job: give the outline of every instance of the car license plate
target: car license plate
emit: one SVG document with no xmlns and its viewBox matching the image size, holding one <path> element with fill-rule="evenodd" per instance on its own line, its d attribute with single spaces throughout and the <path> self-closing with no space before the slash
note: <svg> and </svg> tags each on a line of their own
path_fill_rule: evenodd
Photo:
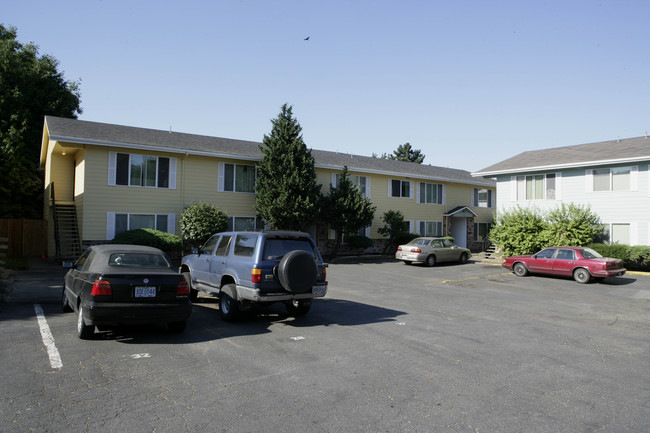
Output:
<svg viewBox="0 0 650 433">
<path fill-rule="evenodd" d="M 324 296 L 326 292 L 327 288 L 328 287 L 324 285 L 322 286 L 313 286 L 312 290 L 312 294 L 315 296 Z"/>
<path fill-rule="evenodd" d="M 140 298 L 145 298 L 156 297 L 156 287 L 154 286 L 136 286 L 135 289 L 135 297 Z"/>
</svg>

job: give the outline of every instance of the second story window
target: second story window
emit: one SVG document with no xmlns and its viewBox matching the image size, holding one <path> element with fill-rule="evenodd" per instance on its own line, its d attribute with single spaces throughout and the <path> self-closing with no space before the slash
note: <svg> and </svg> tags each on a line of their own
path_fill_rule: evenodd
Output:
<svg viewBox="0 0 650 433">
<path fill-rule="evenodd" d="M 394 197 L 411 198 L 413 197 L 412 190 L 412 182 L 403 180 L 392 179 L 389 184 L 389 196 Z"/>
<path fill-rule="evenodd" d="M 440 184 L 428 183 L 421 182 L 418 184 L 419 194 L 418 199 L 418 203 L 435 204 L 444 204 L 444 185 Z"/>
<path fill-rule="evenodd" d="M 472 205 L 476 207 L 484 207 L 489 208 L 494 207 L 493 196 L 493 191 L 488 189 L 482 188 L 473 188 L 473 192 Z"/>
<path fill-rule="evenodd" d="M 256 173 L 256 167 L 253 165 L 248 165 L 225 163 L 219 163 L 218 167 L 219 173 L 219 185 L 218 190 L 221 192 L 237 192 L 254 193 L 255 191 Z"/>
<path fill-rule="evenodd" d="M 164 188 L 175 189 L 176 158 L 165 157 L 137 154 L 109 152 L 109 185 L 134 186 L 143 187 Z"/>
<path fill-rule="evenodd" d="M 348 177 L 352 185 L 357 186 L 363 198 L 366 198 L 370 196 L 370 186 L 369 188 L 370 181 L 367 176 L 353 175 L 349 175 Z M 336 187 L 339 183 L 341 178 L 341 174 L 335 174 L 332 179 L 333 186 Z"/>
<path fill-rule="evenodd" d="M 527 200 L 554 200 L 559 199 L 557 192 L 558 188 L 559 174 L 553 173 L 545 174 L 521 176 L 514 177 L 517 186 L 516 191 L 516 199 L 520 201 Z"/>
<path fill-rule="evenodd" d="M 638 191 L 638 166 L 628 166 L 622 167 L 591 169 L 586 170 L 585 174 L 586 182 L 586 192 L 616 191 Z"/>
<path fill-rule="evenodd" d="M 593 183 L 594 191 L 630 191 L 630 167 L 622 167 L 624 168 L 598 169 L 593 170 Z"/>
</svg>

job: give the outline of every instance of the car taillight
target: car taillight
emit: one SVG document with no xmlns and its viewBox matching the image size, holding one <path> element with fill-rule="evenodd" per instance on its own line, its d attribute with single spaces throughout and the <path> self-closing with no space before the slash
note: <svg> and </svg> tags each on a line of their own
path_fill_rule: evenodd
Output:
<svg viewBox="0 0 650 433">
<path fill-rule="evenodd" d="M 397 251 L 402 251 L 402 249 L 403 248 L 399 247 L 398 246 Z"/>
<path fill-rule="evenodd" d="M 181 280 L 183 281 L 179 281 L 179 282 L 176 289 L 176 295 L 189 295 L 190 291 L 189 285 L 187 281 L 185 280 Z"/>
<path fill-rule="evenodd" d="M 326 270 L 326 266 L 323 266 L 322 269 L 322 280 L 325 281 L 326 281 L 326 276 L 327 272 Z"/>
<path fill-rule="evenodd" d="M 253 268 L 251 272 L 251 282 L 254 283 L 261 283 L 261 269 L 255 268 Z"/>
<path fill-rule="evenodd" d="M 421 253 L 421 249 L 417 248 L 413 248 L 415 249 L 411 249 L 411 252 L 416 253 Z"/>
<path fill-rule="evenodd" d="M 112 295 L 112 290 L 111 285 L 109 281 L 97 279 L 94 283 L 91 290 L 91 294 L 94 296 Z"/>
</svg>

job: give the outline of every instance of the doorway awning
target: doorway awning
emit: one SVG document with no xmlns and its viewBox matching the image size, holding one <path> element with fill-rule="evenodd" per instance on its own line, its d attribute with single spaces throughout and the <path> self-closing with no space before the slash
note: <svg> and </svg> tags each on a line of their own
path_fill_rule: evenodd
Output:
<svg viewBox="0 0 650 433">
<path fill-rule="evenodd" d="M 459 206 L 454 208 L 448 212 L 444 214 L 444 216 L 455 217 L 477 217 L 477 214 L 470 209 L 469 207 L 465 206 Z"/>
</svg>

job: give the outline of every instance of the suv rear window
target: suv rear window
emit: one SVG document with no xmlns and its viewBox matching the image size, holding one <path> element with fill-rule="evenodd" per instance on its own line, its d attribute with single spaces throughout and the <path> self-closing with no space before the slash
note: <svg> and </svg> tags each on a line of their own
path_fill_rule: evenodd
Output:
<svg viewBox="0 0 650 433">
<path fill-rule="evenodd" d="M 264 260 L 276 260 L 281 258 L 290 251 L 297 250 L 302 250 L 308 252 L 316 259 L 318 257 L 311 243 L 308 239 L 286 238 L 270 238 L 266 240 L 263 257 Z"/>
</svg>

